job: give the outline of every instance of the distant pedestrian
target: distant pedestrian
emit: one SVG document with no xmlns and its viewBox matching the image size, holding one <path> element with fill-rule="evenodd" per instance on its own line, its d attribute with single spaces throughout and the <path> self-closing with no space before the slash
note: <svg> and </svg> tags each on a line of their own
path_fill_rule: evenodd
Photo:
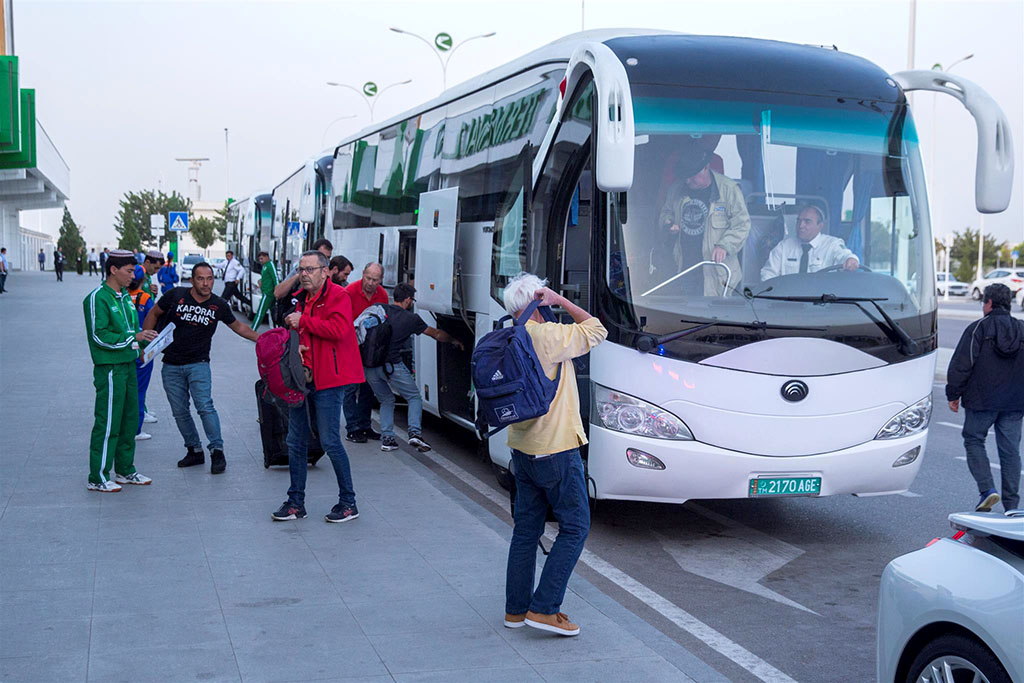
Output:
<svg viewBox="0 0 1024 683">
<path fill-rule="evenodd" d="M 165 293 L 148 313 L 144 323 L 145 330 L 152 330 L 167 312 L 169 321 L 175 324 L 172 343 L 164 350 L 161 375 L 164 388 L 187 453 L 177 464 L 180 468 L 203 464 L 205 459 L 200 438 L 190 413 L 189 400 L 190 396 L 202 422 L 211 456 L 211 474 L 223 473 L 226 467 L 219 416 L 212 400 L 211 387 L 210 355 L 211 341 L 220 320 L 238 335 L 255 342 L 259 335 L 235 318 L 227 302 L 213 293 L 214 270 L 207 262 L 199 262 L 192 267 L 191 288 L 177 287 Z"/>
<path fill-rule="evenodd" d="M 134 464 L 138 395 L 135 361 L 139 357 L 141 344 L 156 338 L 154 331 L 139 331 L 135 309 L 125 288 L 132 282 L 135 264 L 130 251 L 119 250 L 111 253 L 106 264 L 105 281 L 84 299 L 83 306 L 87 338 L 94 367 L 94 385 L 96 389 L 95 418 L 90 444 L 90 468 L 88 490 L 100 492 L 116 492 L 121 490 L 121 484 L 148 485 L 152 480 L 137 473 Z M 110 465 L 114 466 L 114 481 L 109 481 Z"/>
<path fill-rule="evenodd" d="M 174 256 L 173 252 L 168 252 L 166 262 L 158 271 L 158 278 L 161 288 L 161 294 L 165 294 L 173 288 L 180 281 L 174 263 Z"/>
<path fill-rule="evenodd" d="M 550 289 L 535 275 L 521 273 L 510 281 L 503 292 L 506 311 L 517 318 L 535 298 L 544 306 L 562 306 L 574 320 L 573 324 L 549 323 L 536 310 L 526 326 L 547 378 L 554 380 L 561 367 L 559 385 L 546 415 L 508 426 L 508 445 L 512 450 L 512 467 L 516 486 L 514 524 L 507 562 L 505 627 L 516 628 L 525 625 L 566 636 L 578 635 L 579 629 L 560 609 L 569 578 L 582 551 L 590 526 L 588 495 L 579 448 L 587 442 L 582 422 L 573 359 L 586 354 L 605 339 L 607 332 L 598 320 L 579 307 Z M 536 548 L 543 533 L 549 506 L 558 522 L 559 530 L 535 589 Z"/>
<path fill-rule="evenodd" d="M 252 305 L 251 299 L 245 295 L 241 288 L 243 280 L 246 276 L 246 270 L 234 256 L 233 251 L 229 250 L 225 253 L 227 261 L 225 265 L 223 278 L 224 280 L 224 286 L 221 297 L 231 305 L 233 305 L 232 298 L 236 298 L 251 309 Z"/>
<path fill-rule="evenodd" d="M 285 325 L 298 332 L 302 361 L 311 379 L 308 385 L 309 392 L 302 406 L 290 409 L 287 440 L 289 456 L 290 482 L 287 500 L 271 516 L 276 522 L 307 517 L 304 505 L 307 469 L 310 411 L 314 411 L 321 445 L 331 460 L 339 487 L 338 502 L 325 517 L 325 521 L 333 523 L 347 522 L 359 517 L 348 457 L 340 435 L 340 424 L 342 397 L 345 386 L 363 382 L 364 378 L 358 350 L 349 297 L 327 278 L 328 259 L 319 251 L 307 251 L 300 257 L 298 269 L 302 291 L 299 295 L 296 310 L 285 317 Z"/>
<path fill-rule="evenodd" d="M 37 257 L 40 271 L 44 271 L 45 262 L 46 258 L 45 256 L 44 249 L 40 249 L 39 253 Z"/>
<path fill-rule="evenodd" d="M 59 247 L 54 250 L 53 256 L 54 268 L 57 281 L 62 282 L 63 280 L 63 274 L 66 261 L 65 257 L 61 248 Z"/>
<path fill-rule="evenodd" d="M 134 252 L 134 257 L 138 265 L 142 265 L 145 258 L 145 253 L 140 250 L 136 249 Z"/>
<path fill-rule="evenodd" d="M 371 420 L 374 398 L 373 391 L 367 382 L 347 386 L 344 401 L 344 411 L 347 433 L 346 437 L 349 441 L 357 443 L 366 443 L 368 439 L 380 440 L 382 435 L 372 429 Z M 349 284 L 345 289 L 351 301 L 353 319 L 357 318 L 372 304 L 388 305 L 387 291 L 382 287 L 383 269 L 380 264 L 371 262 L 365 266 L 360 280 Z"/>
<path fill-rule="evenodd" d="M 6 292 L 6 281 L 9 271 L 9 263 L 6 254 L 7 250 L 5 246 L 0 249 L 0 293 Z"/>
<path fill-rule="evenodd" d="M 1013 318 L 1010 313 L 1012 293 L 1006 285 L 997 283 L 986 287 L 983 294 L 983 318 L 972 323 L 965 329 L 950 361 L 947 373 L 946 395 L 951 410 L 956 413 L 962 402 L 966 411 L 962 433 L 969 469 L 977 484 L 980 498 L 975 511 L 988 512 L 1001 498 L 995 487 L 985 444 L 988 429 L 994 425 L 1001 473 L 1003 506 L 1007 511 L 1019 508 L 1019 491 L 1021 472 L 1020 444 L 1024 414 L 1024 321 Z"/>
<path fill-rule="evenodd" d="M 270 314 L 275 301 L 274 290 L 278 283 L 276 267 L 270 260 L 268 252 L 262 250 L 256 257 L 262 268 L 259 283 L 261 296 L 258 308 L 254 315 L 251 326 L 254 330 L 258 329 L 266 316 Z"/>
<path fill-rule="evenodd" d="M 394 304 L 386 306 L 387 322 L 391 329 L 391 340 L 385 363 L 382 367 L 364 368 L 366 379 L 380 404 L 381 434 L 381 451 L 391 451 L 398 448 L 394 425 L 395 392 L 402 396 L 408 404 L 408 443 L 424 453 L 432 448 L 422 437 L 422 400 L 412 369 L 412 336 L 424 333 L 440 342 L 453 344 L 462 351 L 463 347 L 461 342 L 443 331 L 429 326 L 420 316 L 410 310 L 414 302 L 415 289 L 411 284 L 403 283 L 395 287 L 393 293 Z"/>
<path fill-rule="evenodd" d="M 75 261 L 76 261 L 76 272 L 80 277 L 83 273 L 85 257 L 85 248 L 81 247 L 78 251 Z"/>
<path fill-rule="evenodd" d="M 92 248 L 88 255 L 88 262 L 89 272 L 90 278 L 94 273 L 99 274 L 99 255 L 96 253 L 95 248 Z"/>
<path fill-rule="evenodd" d="M 146 410 L 146 395 L 150 382 L 155 360 L 145 364 L 141 358 L 135 360 L 138 389 L 138 423 L 135 438 L 136 442 L 153 438 L 150 434 L 142 431 L 143 424 L 150 418 L 148 422 L 157 422 L 156 418 L 148 414 Z M 149 310 L 154 306 L 154 300 L 150 292 L 144 285 L 146 274 L 143 266 L 136 266 L 134 272 L 134 279 L 127 289 L 135 309 L 140 330 Z"/>
<path fill-rule="evenodd" d="M 106 259 L 107 260 L 109 256 L 109 248 L 104 247 L 102 251 L 99 256 L 100 270 L 101 273 L 107 272 L 105 270 Z"/>
</svg>

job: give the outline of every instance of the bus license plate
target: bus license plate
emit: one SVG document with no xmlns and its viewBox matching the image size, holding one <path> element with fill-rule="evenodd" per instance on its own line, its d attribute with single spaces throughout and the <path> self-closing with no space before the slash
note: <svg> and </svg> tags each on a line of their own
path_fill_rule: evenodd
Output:
<svg viewBox="0 0 1024 683">
<path fill-rule="evenodd" d="M 750 480 L 749 497 L 820 495 L 821 477 L 763 477 Z"/>
</svg>

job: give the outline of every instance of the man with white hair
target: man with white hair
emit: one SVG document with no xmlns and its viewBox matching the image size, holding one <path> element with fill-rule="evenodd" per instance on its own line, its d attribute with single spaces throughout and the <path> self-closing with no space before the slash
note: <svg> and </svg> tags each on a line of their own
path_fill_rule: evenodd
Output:
<svg viewBox="0 0 1024 683">
<path fill-rule="evenodd" d="M 543 306 L 560 306 L 574 319 L 572 324 L 549 323 L 537 312 L 525 323 L 537 356 L 547 377 L 553 380 L 562 368 L 558 388 L 546 414 L 537 418 L 509 425 L 508 438 L 516 487 L 514 526 L 507 562 L 505 627 L 514 629 L 525 625 L 566 636 L 578 635 L 580 629 L 560 610 L 569 577 L 582 551 L 590 526 L 588 498 L 579 447 L 587 443 L 582 421 L 573 359 L 586 354 L 606 338 L 608 332 L 599 321 L 582 309 L 545 286 L 545 282 L 533 274 L 521 273 L 509 282 L 504 291 L 505 309 L 516 318 L 534 300 L 538 298 Z M 550 505 L 559 524 L 559 533 L 546 560 L 539 583 L 534 591 L 536 549 L 544 528 L 547 510 Z"/>
<path fill-rule="evenodd" d="M 855 271 L 861 266 L 858 257 L 847 247 L 841 238 L 821 233 L 825 226 L 824 214 L 821 209 L 809 204 L 802 207 L 797 216 L 796 234 L 785 238 L 772 249 L 767 260 L 760 273 L 762 281 L 783 275 L 811 273 L 841 266 L 843 270 Z"/>
</svg>

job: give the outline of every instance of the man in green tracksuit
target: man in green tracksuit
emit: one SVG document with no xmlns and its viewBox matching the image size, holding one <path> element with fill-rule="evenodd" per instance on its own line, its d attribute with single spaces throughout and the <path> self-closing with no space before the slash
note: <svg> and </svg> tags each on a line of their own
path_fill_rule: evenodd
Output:
<svg viewBox="0 0 1024 683">
<path fill-rule="evenodd" d="M 270 262 L 269 254 L 264 251 L 259 253 L 258 260 L 262 265 L 260 283 L 261 297 L 258 309 L 253 319 L 252 325 L 252 329 L 255 330 L 262 324 L 264 317 L 266 317 L 275 301 L 274 290 L 278 283 L 277 273 L 274 264 Z M 273 325 L 272 319 L 270 324 Z"/>
<path fill-rule="evenodd" d="M 135 361 L 139 356 L 140 345 L 157 337 L 154 330 L 139 332 L 137 315 L 132 299 L 125 289 L 133 279 L 136 262 L 132 252 L 125 250 L 113 250 L 104 264 L 105 281 L 84 299 L 83 306 L 88 341 L 94 368 L 94 385 L 96 389 L 95 418 L 90 444 L 90 471 L 87 489 L 100 492 L 121 491 L 121 484 L 148 485 L 152 480 L 139 474 L 134 467 L 135 440 L 138 424 L 138 394 Z M 108 479 L 112 464 L 115 470 L 114 482 Z"/>
</svg>

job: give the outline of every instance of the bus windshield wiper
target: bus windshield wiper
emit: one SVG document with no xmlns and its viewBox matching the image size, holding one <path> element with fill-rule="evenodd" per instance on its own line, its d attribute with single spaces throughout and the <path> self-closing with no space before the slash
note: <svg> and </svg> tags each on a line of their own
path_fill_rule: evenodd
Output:
<svg viewBox="0 0 1024 683">
<path fill-rule="evenodd" d="M 760 321 L 746 322 L 733 322 L 717 320 L 707 321 L 697 321 L 683 319 L 679 322 L 694 324 L 696 326 L 658 336 L 641 333 L 635 343 L 635 348 L 641 352 L 646 353 L 663 344 L 714 326 L 737 327 L 750 330 L 769 330 L 810 331 L 825 332 L 825 328 L 768 324 Z"/>
<path fill-rule="evenodd" d="M 918 353 L 919 349 L 917 342 L 890 317 L 882 307 L 879 302 L 889 301 L 886 297 L 873 298 L 869 297 L 848 297 L 827 293 L 816 296 L 774 296 L 761 293 L 756 294 L 747 289 L 744 293 L 748 299 L 760 299 L 821 304 L 837 303 L 854 305 L 885 332 L 887 337 L 898 346 L 899 352 L 904 355 L 914 355 Z M 861 304 L 870 303 L 883 319 L 884 323 L 878 320 Z"/>
</svg>

